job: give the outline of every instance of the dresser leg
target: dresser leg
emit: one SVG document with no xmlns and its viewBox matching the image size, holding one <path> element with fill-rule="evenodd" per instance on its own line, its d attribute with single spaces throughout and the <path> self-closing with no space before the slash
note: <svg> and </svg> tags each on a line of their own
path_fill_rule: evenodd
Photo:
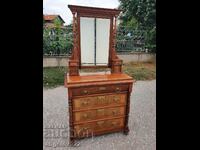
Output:
<svg viewBox="0 0 200 150">
<path fill-rule="evenodd" d="M 124 130 L 124 134 L 127 135 L 128 135 L 129 132 L 129 128 L 127 126 Z"/>
<path fill-rule="evenodd" d="M 75 142 L 74 138 L 70 138 L 69 141 L 69 146 L 74 146 Z"/>
</svg>

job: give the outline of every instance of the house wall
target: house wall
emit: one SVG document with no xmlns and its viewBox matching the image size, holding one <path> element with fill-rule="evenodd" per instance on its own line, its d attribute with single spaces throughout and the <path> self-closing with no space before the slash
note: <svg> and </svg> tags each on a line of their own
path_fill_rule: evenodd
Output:
<svg viewBox="0 0 200 150">
<path fill-rule="evenodd" d="M 118 57 L 123 60 L 123 63 L 134 62 L 151 62 L 156 61 L 156 54 L 144 53 L 137 53 L 133 54 L 119 54 Z M 64 66 L 68 66 L 68 62 L 69 58 L 68 56 L 43 56 L 43 67 L 51 67 Z"/>
<path fill-rule="evenodd" d="M 53 27 L 54 25 L 54 23 L 52 22 L 45 22 L 45 26 L 48 27 Z"/>
<path fill-rule="evenodd" d="M 57 18 L 56 18 L 53 20 L 45 20 L 45 26 L 50 27 L 56 26 L 55 25 L 55 23 L 56 21 L 60 23 L 62 27 L 64 23 L 58 16 Z"/>
</svg>

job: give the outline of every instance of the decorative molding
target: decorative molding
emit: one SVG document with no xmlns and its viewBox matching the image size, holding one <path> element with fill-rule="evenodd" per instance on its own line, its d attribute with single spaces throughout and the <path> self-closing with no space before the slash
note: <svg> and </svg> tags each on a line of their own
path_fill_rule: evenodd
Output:
<svg viewBox="0 0 200 150">
<path fill-rule="evenodd" d="M 73 12 L 77 12 L 82 15 L 89 15 L 93 16 L 108 17 L 108 16 L 111 17 L 116 15 L 120 15 L 118 14 L 123 10 L 115 9 L 102 8 L 92 7 L 80 6 L 72 5 L 68 5 L 69 9 Z"/>
</svg>

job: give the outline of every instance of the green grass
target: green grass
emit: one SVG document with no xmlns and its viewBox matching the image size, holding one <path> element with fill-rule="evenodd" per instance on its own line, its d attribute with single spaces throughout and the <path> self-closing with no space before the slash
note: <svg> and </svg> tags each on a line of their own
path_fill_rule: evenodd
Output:
<svg viewBox="0 0 200 150">
<path fill-rule="evenodd" d="M 125 73 L 131 76 L 136 80 L 151 80 L 156 78 L 156 67 L 155 63 L 126 63 L 128 64 L 124 64 L 122 68 L 124 73 Z M 64 85 L 64 75 L 66 71 L 67 73 L 67 68 L 65 67 L 50 67 L 46 68 L 43 68 L 43 86 L 47 88 L 53 88 L 62 85 Z M 90 69 L 85 69 L 84 72 L 94 72 L 94 70 Z M 103 69 L 95 69 L 95 71 L 103 71 Z"/>
<path fill-rule="evenodd" d="M 134 78 L 136 80 L 151 80 L 156 78 L 156 67 L 155 63 L 128 63 L 123 66 L 123 72 Z"/>
<path fill-rule="evenodd" d="M 48 87 L 48 88 L 52 87 L 52 88 L 60 85 L 64 85 L 64 75 L 66 71 L 67 73 L 67 68 L 65 67 L 49 67 L 47 68 L 43 68 L 43 85 L 44 87 Z"/>
</svg>

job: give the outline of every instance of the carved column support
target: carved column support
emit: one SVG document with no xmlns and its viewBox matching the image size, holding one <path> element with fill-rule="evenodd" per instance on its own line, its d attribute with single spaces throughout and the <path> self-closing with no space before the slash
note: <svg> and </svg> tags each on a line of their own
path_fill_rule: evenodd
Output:
<svg viewBox="0 0 200 150">
<path fill-rule="evenodd" d="M 72 12 L 73 16 L 73 50 L 72 55 L 69 61 L 69 75 L 71 76 L 75 76 L 79 75 L 79 63 L 78 52 L 77 37 L 78 39 L 77 32 L 78 32 L 77 29 L 77 14 L 74 12 Z"/>
<path fill-rule="evenodd" d="M 72 107 L 72 91 L 70 90 L 68 90 L 68 100 L 69 114 L 69 128 L 70 126 L 69 131 L 69 135 L 70 133 L 69 137 L 70 135 L 69 140 L 69 144 L 72 145 L 74 144 L 74 136 L 75 132 L 74 134 L 73 118 L 72 113 L 73 115 L 72 110 L 73 112 Z"/>
<path fill-rule="evenodd" d="M 116 19 L 117 21 L 116 17 L 117 19 L 116 15 L 114 18 L 113 31 L 113 35 L 112 48 L 112 53 L 113 57 L 112 58 L 116 59 L 117 55 L 116 54 L 115 48 L 116 44 Z"/>
<path fill-rule="evenodd" d="M 122 60 L 119 59 L 116 53 L 116 49 L 115 48 L 116 44 L 116 40 L 117 26 L 116 27 L 117 16 L 114 17 L 113 33 L 112 48 L 112 62 L 111 69 L 111 73 L 122 73 Z"/>
<path fill-rule="evenodd" d="M 77 58 L 78 54 L 78 51 L 77 53 L 78 49 L 78 43 L 76 42 L 78 42 L 77 38 L 78 38 L 77 34 L 78 30 L 77 32 L 78 28 L 77 30 L 77 23 L 78 25 L 77 20 L 77 14 L 73 14 L 73 45 L 74 49 L 73 53 L 74 55 L 74 59 L 79 59 Z"/>
<path fill-rule="evenodd" d="M 125 123 L 124 134 L 127 135 L 128 135 L 129 131 L 129 129 L 128 125 L 129 119 L 130 105 L 130 100 L 132 89 L 133 84 L 129 84 L 129 91 L 127 95 L 127 99 L 126 112 L 127 115 L 125 117 Z"/>
<path fill-rule="evenodd" d="M 111 73 L 122 73 L 122 60 L 118 59 L 114 59 L 112 60 Z"/>
<path fill-rule="evenodd" d="M 128 123 L 129 119 L 130 103 L 130 92 L 127 96 L 127 102 L 126 109 L 126 113 L 127 115 L 125 117 L 125 121 L 124 134 L 127 135 L 128 135 L 129 131 Z"/>
<path fill-rule="evenodd" d="M 77 59 L 77 46 L 78 48 L 77 43 L 77 17 L 76 13 L 73 12 L 72 15 L 73 13 L 73 51 L 71 59 Z"/>
<path fill-rule="evenodd" d="M 69 60 L 69 75 L 72 76 L 78 76 L 79 74 L 79 61 L 77 60 Z"/>
</svg>

